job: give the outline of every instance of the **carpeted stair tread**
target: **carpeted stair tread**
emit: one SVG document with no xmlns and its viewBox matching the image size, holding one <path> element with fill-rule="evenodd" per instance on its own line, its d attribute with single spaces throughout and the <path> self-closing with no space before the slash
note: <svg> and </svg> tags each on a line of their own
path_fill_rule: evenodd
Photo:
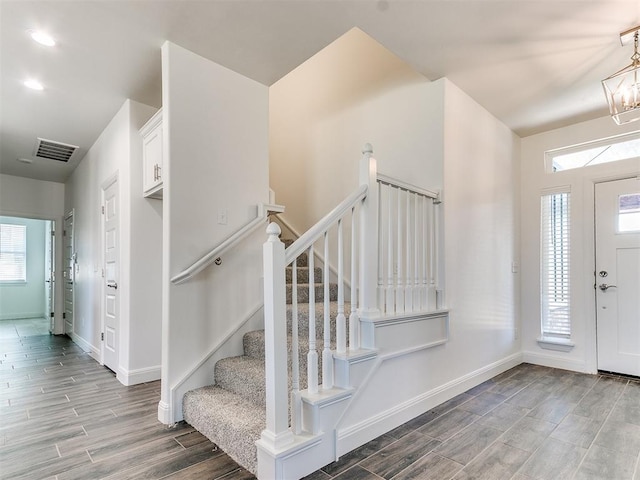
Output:
<svg viewBox="0 0 640 480">
<path fill-rule="evenodd" d="M 309 303 L 309 284 L 302 284 L 298 283 L 297 288 L 297 299 L 298 303 Z M 324 284 L 315 284 L 314 287 L 316 303 L 324 301 Z M 336 301 L 338 296 L 338 285 L 334 283 L 329 283 L 329 297 L 331 301 Z M 292 298 L 293 286 L 290 284 L 286 284 L 286 304 L 292 304 Z"/>
<path fill-rule="evenodd" d="M 246 355 L 229 357 L 217 361 L 215 367 L 215 381 L 217 386 L 236 394 L 241 395 L 247 400 L 264 408 L 265 402 L 265 373 L 264 358 L 250 357 Z"/>
<path fill-rule="evenodd" d="M 208 438 L 241 465 L 254 474 L 257 474 L 257 450 L 255 444 L 266 425 L 266 413 L 264 407 L 253 404 L 241 396 L 228 391 L 216 386 L 207 386 L 186 392 L 183 399 L 183 413 L 185 421 Z"/>
<path fill-rule="evenodd" d="M 298 265 L 297 269 L 297 284 L 308 284 L 310 275 L 309 274 L 309 267 L 307 266 L 302 267 Z M 323 275 L 322 268 L 318 267 L 314 267 L 314 283 L 322 283 L 323 279 Z M 285 280 L 287 284 L 291 284 L 293 276 L 293 266 L 287 266 L 285 272 Z"/>
</svg>

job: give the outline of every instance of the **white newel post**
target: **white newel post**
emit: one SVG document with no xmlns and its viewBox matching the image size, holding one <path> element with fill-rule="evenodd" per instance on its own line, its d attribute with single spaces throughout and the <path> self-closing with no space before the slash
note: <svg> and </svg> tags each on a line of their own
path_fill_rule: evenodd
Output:
<svg viewBox="0 0 640 480">
<path fill-rule="evenodd" d="M 371 145 L 367 143 L 363 149 L 363 155 L 360 165 L 360 184 L 368 185 L 367 196 L 363 201 L 360 213 L 360 230 L 359 234 L 360 248 L 359 277 L 359 318 L 374 318 L 380 316 L 377 299 L 378 257 L 378 197 L 376 160 L 372 157 L 373 149 Z M 366 348 L 370 345 L 361 345 Z"/>
<path fill-rule="evenodd" d="M 279 226 L 274 223 L 270 223 L 267 228 L 268 239 L 263 246 L 264 286 L 265 353 L 266 401 L 266 429 L 262 432 L 261 441 L 273 451 L 277 450 L 293 442 L 293 434 L 289 429 L 288 409 L 287 352 L 285 273 L 285 250 L 284 245 L 279 238 L 281 231 Z"/>
</svg>

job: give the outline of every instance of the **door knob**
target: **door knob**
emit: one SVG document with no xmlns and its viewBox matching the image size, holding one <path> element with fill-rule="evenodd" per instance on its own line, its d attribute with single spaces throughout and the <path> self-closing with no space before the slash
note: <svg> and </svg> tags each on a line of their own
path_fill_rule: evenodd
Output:
<svg viewBox="0 0 640 480">
<path fill-rule="evenodd" d="M 615 285 L 609 285 L 605 283 L 598 285 L 598 289 L 599 287 L 601 291 L 605 292 L 610 288 L 617 288 L 617 286 Z"/>
<path fill-rule="evenodd" d="M 118 287 L 117 283 L 113 282 L 109 282 L 111 283 L 107 283 L 107 287 L 115 289 L 119 288 Z"/>
</svg>

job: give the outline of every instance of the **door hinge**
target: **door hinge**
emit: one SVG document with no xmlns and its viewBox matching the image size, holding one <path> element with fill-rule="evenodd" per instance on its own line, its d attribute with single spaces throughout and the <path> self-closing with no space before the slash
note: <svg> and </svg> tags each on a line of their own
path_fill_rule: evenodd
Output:
<svg viewBox="0 0 640 480">
<path fill-rule="evenodd" d="M 53 318 L 54 316 L 54 312 L 50 312 L 50 317 Z"/>
<path fill-rule="evenodd" d="M 103 206 L 102 205 L 101 210 L 101 211 L 104 216 L 105 212 L 105 207 Z"/>
<path fill-rule="evenodd" d="M 62 316 L 64 320 L 65 318 L 66 320 L 66 312 L 63 312 Z"/>
<path fill-rule="evenodd" d="M 63 236 L 67 236 L 67 231 L 65 230 L 67 229 L 63 230 Z"/>
<path fill-rule="evenodd" d="M 53 230 L 51 230 L 51 236 L 55 236 L 55 231 Z"/>
<path fill-rule="evenodd" d="M 104 341 L 104 332 L 101 332 L 101 341 Z"/>
</svg>

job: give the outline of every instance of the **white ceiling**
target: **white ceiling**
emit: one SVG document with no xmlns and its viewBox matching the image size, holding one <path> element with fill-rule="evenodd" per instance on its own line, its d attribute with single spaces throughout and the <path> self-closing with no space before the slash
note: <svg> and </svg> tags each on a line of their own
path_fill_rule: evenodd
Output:
<svg viewBox="0 0 640 480">
<path fill-rule="evenodd" d="M 640 0 L 288 0 L 199 0 L 79 0 L 57 1 L 0 0 L 0 173 L 63 182 L 127 97 L 159 108 L 161 101 L 160 46 L 166 39 L 269 86 L 353 27 L 358 27 L 430 79 L 447 77 L 522 137 L 608 114 L 600 80 L 631 62 L 632 46 L 621 47 L 617 34 L 640 23 Z M 31 166 L 18 162 L 16 158 L 31 158 L 37 137 L 81 146 L 81 152 L 69 165 L 36 159 Z M 53 49 L 33 43 L 26 30 L 42 28 L 58 39 Z M 26 77 L 38 77 L 46 89 L 40 92 L 31 91 L 22 86 Z"/>
</svg>

